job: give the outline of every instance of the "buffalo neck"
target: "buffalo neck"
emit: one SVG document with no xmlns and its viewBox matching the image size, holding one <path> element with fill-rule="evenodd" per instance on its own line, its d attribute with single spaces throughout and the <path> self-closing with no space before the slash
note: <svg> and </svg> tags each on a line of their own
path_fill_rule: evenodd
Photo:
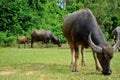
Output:
<svg viewBox="0 0 120 80">
<path fill-rule="evenodd" d="M 93 41 L 96 45 L 100 45 L 100 44 L 104 45 L 108 43 L 107 42 L 102 32 L 98 27 L 97 29 L 93 30 L 92 35 L 93 36 L 91 36 Z"/>
</svg>

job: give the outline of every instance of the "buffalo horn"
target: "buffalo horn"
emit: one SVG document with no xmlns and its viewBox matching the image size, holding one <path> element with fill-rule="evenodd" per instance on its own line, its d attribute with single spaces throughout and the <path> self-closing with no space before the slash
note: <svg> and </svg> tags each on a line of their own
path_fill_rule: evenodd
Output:
<svg viewBox="0 0 120 80">
<path fill-rule="evenodd" d="M 92 32 L 90 32 L 88 39 L 90 46 L 95 52 L 102 53 L 102 48 L 94 44 L 91 38 L 91 36 Z"/>
<path fill-rule="evenodd" d="M 120 39 L 119 41 L 120 37 L 119 39 L 119 34 L 117 30 L 117 36 L 116 43 L 112 46 L 114 51 L 116 51 L 116 50 L 119 45 Z"/>
</svg>

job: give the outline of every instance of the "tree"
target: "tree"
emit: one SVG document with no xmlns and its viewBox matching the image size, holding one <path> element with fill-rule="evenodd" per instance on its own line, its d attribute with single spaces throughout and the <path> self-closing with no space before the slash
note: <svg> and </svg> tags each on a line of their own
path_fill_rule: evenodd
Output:
<svg viewBox="0 0 120 80">
<path fill-rule="evenodd" d="M 58 0 L 58 6 L 63 9 L 66 9 L 66 0 Z"/>
</svg>

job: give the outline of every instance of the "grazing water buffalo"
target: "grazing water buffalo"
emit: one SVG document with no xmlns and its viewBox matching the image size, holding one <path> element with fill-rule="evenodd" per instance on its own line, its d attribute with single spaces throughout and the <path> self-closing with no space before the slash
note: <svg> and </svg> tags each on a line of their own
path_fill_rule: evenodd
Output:
<svg viewBox="0 0 120 80">
<path fill-rule="evenodd" d="M 117 36 L 120 36 L 120 27 L 116 27 L 112 32 L 112 36 L 114 37 L 114 41 L 116 42 Z M 120 53 L 120 45 L 119 43 L 118 50 Z"/>
<path fill-rule="evenodd" d="M 53 43 L 59 45 L 57 46 L 61 47 L 61 43 L 59 38 L 55 37 L 53 33 L 49 30 L 33 30 L 35 31 L 31 32 L 31 39 L 32 37 L 31 42 L 31 46 L 33 49 L 33 45 L 34 41 L 41 41 L 45 43 L 46 43 L 46 46 L 47 44 L 51 39 L 51 43 L 52 41 Z"/>
<path fill-rule="evenodd" d="M 20 44 L 24 44 L 24 49 L 26 45 L 27 43 L 30 48 L 29 43 L 31 42 L 31 38 L 30 40 L 27 36 L 18 36 L 17 43 L 18 41 L 18 48 L 20 48 Z"/>
<path fill-rule="evenodd" d="M 77 68 L 77 62 L 79 55 L 79 45 L 81 45 L 83 49 L 86 48 L 88 48 L 90 46 L 92 48 L 93 54 L 95 60 L 96 66 L 96 68 L 100 68 L 99 62 L 100 62 L 102 69 L 102 74 L 106 75 L 110 75 L 112 72 L 110 68 L 110 60 L 112 59 L 113 55 L 113 54 L 115 50 L 118 45 L 119 41 L 118 38 L 115 44 L 114 46 L 113 44 L 113 47 L 109 44 L 108 43 L 104 37 L 102 32 L 93 14 L 90 9 L 86 8 L 84 8 L 67 15 L 64 20 L 64 23 L 62 29 L 64 35 L 68 41 L 71 51 L 72 55 L 72 70 L 73 72 L 77 72 L 78 71 Z"/>
</svg>

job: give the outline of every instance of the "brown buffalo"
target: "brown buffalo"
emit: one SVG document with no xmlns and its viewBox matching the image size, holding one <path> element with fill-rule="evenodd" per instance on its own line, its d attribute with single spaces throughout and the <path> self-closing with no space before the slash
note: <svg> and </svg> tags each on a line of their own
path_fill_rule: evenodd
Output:
<svg viewBox="0 0 120 80">
<path fill-rule="evenodd" d="M 31 40 L 26 36 L 18 36 L 17 43 L 18 41 L 18 48 L 20 48 L 20 44 L 24 44 L 24 49 L 27 43 L 30 48 L 29 42 L 30 44 Z"/>
<path fill-rule="evenodd" d="M 56 44 L 60 47 L 61 47 L 61 43 L 59 38 L 55 37 L 55 35 L 49 30 L 33 30 L 35 31 L 31 32 L 31 46 L 33 49 L 33 45 L 34 41 L 38 42 L 36 41 L 41 41 L 45 43 L 47 44 L 45 45 L 47 45 L 49 41 L 50 41 L 55 44 Z"/>
<path fill-rule="evenodd" d="M 82 47 L 82 49 L 87 48 L 90 46 L 92 48 L 93 54 L 95 61 L 97 70 L 98 69 L 100 69 L 102 66 L 102 74 L 106 75 L 110 75 L 112 72 L 110 68 L 110 60 L 112 59 L 113 55 L 114 52 L 117 46 L 118 46 L 119 41 L 117 38 L 116 44 L 113 46 L 112 46 L 109 44 L 108 43 L 105 38 L 104 39 L 103 33 L 100 28 L 93 14 L 90 9 L 86 8 L 84 8 L 67 15 L 64 20 L 64 23 L 62 29 L 64 35 L 68 41 L 69 45 L 71 49 L 72 61 L 72 71 L 74 72 L 78 71 L 77 66 L 77 62 L 79 55 L 79 45 L 83 46 Z M 99 64 L 100 61 L 100 65 Z M 101 65 L 101 67 L 99 66 Z"/>
</svg>

